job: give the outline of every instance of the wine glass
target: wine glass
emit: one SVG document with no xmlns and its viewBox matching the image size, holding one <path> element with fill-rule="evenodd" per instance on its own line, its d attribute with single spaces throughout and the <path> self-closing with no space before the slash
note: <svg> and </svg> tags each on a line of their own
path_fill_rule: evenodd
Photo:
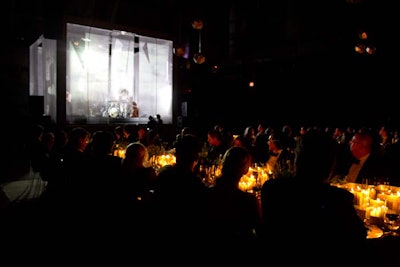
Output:
<svg viewBox="0 0 400 267">
<path fill-rule="evenodd" d="M 389 231 L 389 234 L 395 236 L 400 236 L 400 234 L 398 231 L 400 227 L 400 214 L 395 212 L 395 211 L 389 209 L 385 214 L 384 219 L 385 225 Z"/>
<path fill-rule="evenodd" d="M 261 183 L 260 166 L 259 168 L 258 163 L 253 163 L 251 167 L 253 177 L 255 178 L 255 184 L 253 188 L 253 190 L 257 192 L 261 190 Z"/>
</svg>

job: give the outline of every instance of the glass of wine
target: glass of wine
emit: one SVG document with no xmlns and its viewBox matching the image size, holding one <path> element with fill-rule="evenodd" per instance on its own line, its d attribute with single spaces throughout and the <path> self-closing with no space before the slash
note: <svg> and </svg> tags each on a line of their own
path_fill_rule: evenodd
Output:
<svg viewBox="0 0 400 267">
<path fill-rule="evenodd" d="M 385 214 L 384 219 L 385 224 L 391 235 L 396 236 L 400 236 L 399 230 L 400 226 L 400 214 L 395 212 L 394 211 L 389 209 Z"/>
</svg>

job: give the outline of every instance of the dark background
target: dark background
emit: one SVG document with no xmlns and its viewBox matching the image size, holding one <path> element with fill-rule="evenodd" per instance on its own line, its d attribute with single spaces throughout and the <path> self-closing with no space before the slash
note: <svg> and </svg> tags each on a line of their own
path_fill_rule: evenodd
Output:
<svg viewBox="0 0 400 267">
<path fill-rule="evenodd" d="M 5 120 L 19 123 L 33 118 L 29 103 L 29 46 L 42 34 L 49 39 L 61 39 L 63 23 L 69 18 L 81 18 L 94 25 L 102 24 L 112 28 L 138 31 L 157 36 L 165 36 L 173 40 L 176 45 L 185 44 L 189 46 L 189 58 L 175 57 L 175 87 L 178 106 L 182 102 L 188 102 L 189 115 L 184 124 L 207 127 L 219 123 L 236 129 L 260 122 L 268 124 L 282 125 L 287 123 L 297 125 L 348 126 L 374 126 L 386 123 L 397 127 L 400 123 L 397 100 L 399 47 L 397 43 L 398 21 L 393 3 L 389 1 L 356 0 L 258 1 L 251 0 L 226 1 L 203 1 L 197 2 L 169 0 L 142 1 L 116 0 L 27 1 L 15 0 L 3 3 L 3 18 L 6 26 L 2 65 L 5 84 L 4 88 L 6 113 Z M 370 38 L 363 43 L 376 47 L 375 55 L 357 54 L 354 50 L 355 45 L 360 42 L 358 35 L 362 31 L 367 31 Z M 199 50 L 199 32 L 192 27 L 193 19 L 201 19 L 204 24 L 201 34 L 201 52 L 206 58 L 206 63 L 199 65 L 192 60 L 193 54 Z M 250 79 L 257 83 L 252 89 L 248 87 Z"/>
</svg>

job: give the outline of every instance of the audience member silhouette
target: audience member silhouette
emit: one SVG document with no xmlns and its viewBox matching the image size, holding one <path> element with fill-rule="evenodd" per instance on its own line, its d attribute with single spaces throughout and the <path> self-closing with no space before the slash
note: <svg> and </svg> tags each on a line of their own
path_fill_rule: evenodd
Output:
<svg viewBox="0 0 400 267">
<path fill-rule="evenodd" d="M 332 174 L 332 179 L 337 180 L 342 180 L 346 175 L 348 171 L 349 165 L 352 161 L 353 157 L 351 154 L 349 141 L 346 140 L 346 134 L 345 130 L 339 127 L 337 127 L 333 130 L 332 137 L 336 144 L 337 155 L 336 158 L 335 168 Z"/>
<path fill-rule="evenodd" d="M 146 146 L 147 148 L 148 142 L 148 133 L 149 129 L 142 125 L 140 125 L 137 129 L 137 139 L 133 142 L 139 142 Z M 152 130 L 155 131 L 157 130 Z"/>
<path fill-rule="evenodd" d="M 282 128 L 280 135 L 280 139 L 282 147 L 282 148 L 285 152 L 285 161 L 286 159 L 288 165 L 292 166 L 294 163 L 295 152 L 296 144 L 295 136 L 291 125 L 284 125 Z"/>
<path fill-rule="evenodd" d="M 245 138 L 245 145 L 248 150 L 252 153 L 253 153 L 253 148 L 255 140 L 255 128 L 252 126 L 250 125 L 246 127 L 243 133 L 243 134 Z"/>
<path fill-rule="evenodd" d="M 136 142 L 138 138 L 138 134 L 136 125 L 131 124 L 127 124 L 123 126 L 124 137 L 126 144 L 133 143 L 131 142 Z"/>
<path fill-rule="evenodd" d="M 153 130 L 157 132 L 158 132 L 158 123 L 156 119 L 155 117 L 154 119 L 154 117 L 150 115 L 148 118 L 147 126 L 147 130 Z"/>
<path fill-rule="evenodd" d="M 187 127 L 183 127 L 177 135 L 176 133 L 175 140 L 173 142 L 173 147 L 175 147 L 177 143 L 184 135 L 189 134 L 195 134 L 194 129 L 190 127 L 186 126 Z"/>
<path fill-rule="evenodd" d="M 400 186 L 400 143 L 395 141 L 394 135 L 394 131 L 387 126 L 381 126 L 378 132 L 377 143 L 380 154 L 381 155 L 384 167 L 387 171 L 383 174 L 387 176 L 386 178 L 387 182 L 391 185 Z M 377 182 L 382 182 L 381 180 Z"/>
<path fill-rule="evenodd" d="M 155 197 L 157 212 L 157 221 L 159 225 L 159 236 L 161 242 L 165 242 L 169 245 L 172 240 L 180 246 L 200 245 L 199 240 L 202 236 L 201 231 L 204 227 L 205 209 L 205 199 L 206 187 L 201 180 L 201 177 L 195 172 L 195 168 L 198 163 L 202 144 L 197 136 L 193 135 L 185 135 L 176 142 L 176 162 L 174 165 L 164 166 L 159 172 L 155 190 Z"/>
<path fill-rule="evenodd" d="M 267 160 L 268 160 L 269 155 L 268 136 L 265 132 L 265 128 L 267 128 L 261 123 L 260 123 L 257 128 L 257 133 L 255 137 L 254 143 L 253 156 L 253 161 L 262 165 L 264 165 Z"/>
<path fill-rule="evenodd" d="M 67 144 L 65 148 L 62 160 L 62 175 L 60 175 L 55 183 L 57 183 L 58 197 L 62 197 L 61 201 L 72 209 L 69 211 L 77 211 L 81 208 L 82 201 L 85 197 L 86 192 L 86 182 L 88 179 L 88 156 L 85 150 L 90 140 L 90 132 L 83 127 L 77 126 L 70 131 Z"/>
<path fill-rule="evenodd" d="M 161 139 L 164 139 L 165 138 L 164 133 L 165 135 L 164 128 L 164 122 L 160 114 L 156 114 L 157 129 L 158 133 L 159 134 Z"/>
<path fill-rule="evenodd" d="M 105 130 L 97 130 L 92 135 L 90 145 L 90 149 L 87 153 L 88 159 L 88 173 L 86 178 L 82 181 L 81 186 L 84 186 L 86 191 L 85 195 L 86 197 L 85 201 L 93 202 L 93 207 L 100 207 L 100 209 L 104 209 L 112 207 L 116 203 L 113 203 L 116 180 L 118 180 L 118 176 L 120 172 L 121 164 L 121 158 L 112 154 L 114 142 L 114 137 L 112 133 Z"/>
<path fill-rule="evenodd" d="M 400 142 L 395 142 L 386 148 L 385 154 L 383 156 L 383 160 L 388 169 L 388 172 L 389 184 L 395 186 L 400 186 L 400 163 L 399 165 L 400 159 Z"/>
<path fill-rule="evenodd" d="M 53 150 L 57 152 L 58 153 L 64 153 L 65 148 L 68 142 L 68 134 L 66 130 L 62 129 L 59 129 L 54 132 L 55 136 L 55 144 Z"/>
<path fill-rule="evenodd" d="M 229 245 L 229 252 L 232 253 L 232 249 L 239 253 L 239 251 L 253 253 L 256 237 L 256 231 L 259 226 L 261 219 L 256 196 L 253 194 L 239 190 L 239 182 L 242 176 L 247 173 L 252 163 L 252 155 L 246 148 L 232 146 L 226 152 L 223 157 L 221 174 L 216 180 L 216 185 L 208 189 L 207 202 L 207 211 L 209 215 L 210 222 L 206 223 L 207 231 L 210 236 L 209 240 L 215 245 L 226 249 Z"/>
<path fill-rule="evenodd" d="M 149 155 L 149 157 L 156 156 L 161 154 L 164 152 L 160 137 L 158 132 L 154 130 L 149 130 L 147 136 L 147 143 L 146 147 Z"/>
<path fill-rule="evenodd" d="M 31 139 L 29 145 L 29 155 L 31 167 L 34 173 L 35 172 L 39 172 L 43 169 L 44 151 L 42 140 L 43 135 L 45 131 L 45 129 L 42 125 L 38 124 L 35 124 L 32 130 L 31 137 Z"/>
<path fill-rule="evenodd" d="M 117 149 L 121 147 L 125 148 L 127 146 L 127 142 L 128 142 L 124 134 L 124 128 L 121 126 L 116 126 L 114 129 L 114 143 L 113 148 L 116 149 Z"/>
<path fill-rule="evenodd" d="M 335 144 L 333 138 L 322 131 L 313 129 L 305 133 L 301 141 L 301 146 L 297 161 L 296 176 L 291 178 L 281 178 L 266 181 L 262 187 L 261 195 L 263 224 L 262 239 L 265 245 L 264 249 L 269 252 L 268 261 L 273 262 L 277 261 L 283 265 L 291 263 L 302 264 L 321 264 L 321 260 L 326 260 L 332 263 L 339 263 L 350 262 L 359 264 L 368 257 L 360 256 L 349 257 L 348 253 L 355 255 L 365 255 L 366 245 L 367 229 L 355 210 L 353 203 L 353 194 L 346 190 L 332 186 L 325 181 L 329 176 L 335 161 Z M 292 257 L 281 257 L 282 252 Z"/>
<path fill-rule="evenodd" d="M 392 132 L 388 126 L 387 126 L 384 125 L 379 128 L 378 133 L 376 139 L 376 144 L 379 148 L 380 153 L 383 155 L 385 154 L 388 147 L 393 144 L 392 133 Z"/>
<path fill-rule="evenodd" d="M 84 152 L 90 139 L 90 132 L 83 127 L 77 126 L 69 130 L 68 141 L 62 153 L 58 151 L 50 156 L 49 166 L 53 169 L 47 169 L 50 173 L 46 189 L 40 198 L 41 216 L 40 221 L 43 225 L 48 238 L 55 242 L 55 238 L 64 239 L 68 238 L 71 241 L 88 235 L 89 231 L 93 226 L 93 206 L 87 201 L 90 194 L 88 187 L 90 178 L 89 171 L 89 162 L 87 153 Z M 44 233 L 40 238 L 45 238 Z M 95 203 L 100 206 L 101 204 Z"/>
<path fill-rule="evenodd" d="M 234 139 L 232 145 L 233 146 L 237 146 L 242 147 L 247 149 L 247 147 L 245 145 L 245 140 L 246 142 L 244 135 L 237 135 Z"/>
<path fill-rule="evenodd" d="M 373 136 L 369 130 L 363 130 L 365 131 L 360 131 L 354 134 L 350 142 L 350 151 L 352 156 L 351 161 L 347 163 L 348 171 L 345 177 L 346 182 L 360 183 L 373 184 L 379 180 L 384 177 L 388 177 L 389 173 L 385 166 L 382 156 L 376 148 L 375 144 L 375 140 Z"/>
<path fill-rule="evenodd" d="M 269 172 L 276 178 L 290 171 L 290 164 L 288 164 L 288 150 L 283 149 L 281 141 L 281 136 L 275 132 L 268 137 L 268 149 L 269 153 L 268 156 L 268 160 L 264 163 Z"/>
<path fill-rule="evenodd" d="M 146 147 L 141 142 L 135 142 L 127 145 L 125 157 L 122 161 L 121 170 L 121 181 L 120 186 L 122 205 L 138 210 L 141 209 L 149 208 L 152 204 L 155 184 L 157 179 L 157 173 L 153 167 L 147 166 L 149 155 Z M 143 212 L 147 210 L 139 210 Z"/>
<path fill-rule="evenodd" d="M 209 147 L 207 157 L 207 161 L 209 165 L 216 164 L 217 166 L 220 162 L 227 149 L 227 147 L 223 139 L 222 133 L 218 130 L 214 129 L 212 129 L 208 131 L 207 136 L 207 141 L 209 145 Z"/>
<path fill-rule="evenodd" d="M 43 157 L 39 160 L 42 162 L 42 166 L 39 172 L 42 179 L 42 180 L 47 181 L 51 177 L 48 177 L 47 168 L 51 168 L 50 164 L 55 144 L 55 136 L 53 132 L 44 132 L 42 138 L 42 154 L 37 156 Z"/>
</svg>

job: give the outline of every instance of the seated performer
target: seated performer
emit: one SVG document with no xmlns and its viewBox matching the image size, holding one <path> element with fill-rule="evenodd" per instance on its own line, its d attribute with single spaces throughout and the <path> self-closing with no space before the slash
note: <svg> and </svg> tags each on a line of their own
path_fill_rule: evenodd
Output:
<svg viewBox="0 0 400 267">
<path fill-rule="evenodd" d="M 130 117 L 139 117 L 139 109 L 137 104 L 134 100 L 132 103 L 132 109 L 130 115 Z"/>
</svg>

